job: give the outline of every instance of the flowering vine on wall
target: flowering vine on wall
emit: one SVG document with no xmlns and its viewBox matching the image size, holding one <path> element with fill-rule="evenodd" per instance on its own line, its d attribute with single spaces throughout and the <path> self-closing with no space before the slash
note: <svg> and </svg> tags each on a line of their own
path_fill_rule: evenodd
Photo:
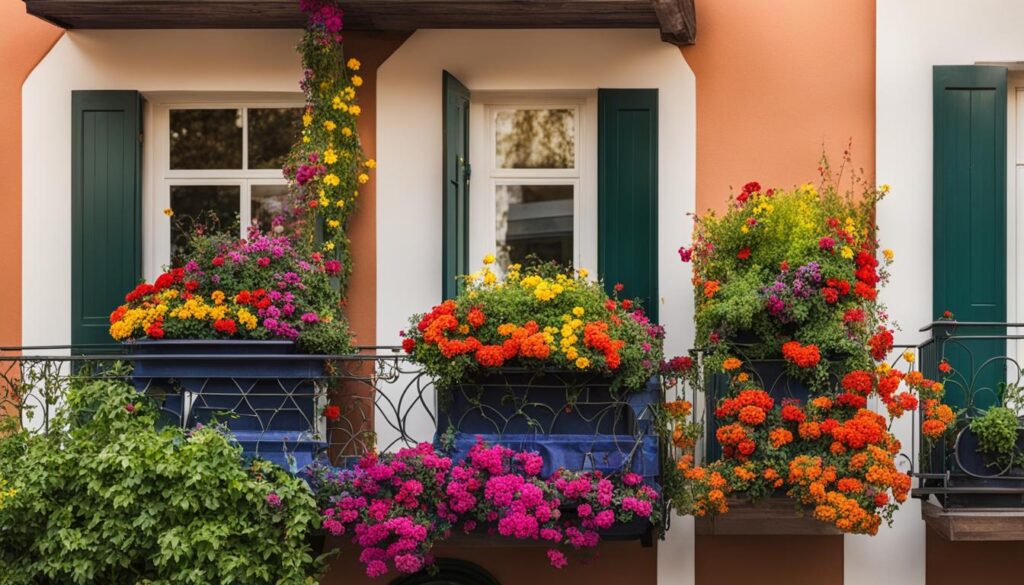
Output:
<svg viewBox="0 0 1024 585">
<path fill-rule="evenodd" d="M 306 101 L 301 139 L 294 145 L 284 169 L 296 200 L 298 218 L 316 229 L 307 229 L 304 235 L 311 243 L 321 246 L 324 253 L 340 261 L 342 266 L 338 275 L 341 293 L 344 298 L 352 268 L 350 242 L 346 232 L 350 218 L 355 210 L 360 187 L 369 181 L 369 172 L 377 166 L 374 160 L 366 158 L 359 139 L 357 123 L 362 111 L 357 98 L 358 88 L 364 84 L 359 72 L 361 65 L 356 58 L 345 58 L 342 33 L 343 11 L 333 0 L 300 0 L 300 8 L 309 15 L 307 28 L 298 49 L 301 53 L 304 71 L 301 85 Z"/>
</svg>

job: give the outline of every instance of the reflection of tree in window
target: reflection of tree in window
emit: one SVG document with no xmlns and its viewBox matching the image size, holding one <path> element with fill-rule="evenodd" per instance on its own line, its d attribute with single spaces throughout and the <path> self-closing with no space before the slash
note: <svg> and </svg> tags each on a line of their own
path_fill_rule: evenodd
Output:
<svg viewBox="0 0 1024 585">
<path fill-rule="evenodd" d="M 499 185 L 496 189 L 496 254 L 498 265 L 504 267 L 511 263 L 522 263 L 531 255 L 543 261 L 554 261 L 566 266 L 571 264 L 573 259 L 573 185 Z"/>
<path fill-rule="evenodd" d="M 188 237 L 191 232 L 201 229 L 208 233 L 228 233 L 237 235 L 239 231 L 239 215 L 240 187 L 236 185 L 171 185 L 170 198 L 171 207 L 174 211 L 171 238 L 171 265 L 180 266 L 183 257 L 187 252 Z"/>
<path fill-rule="evenodd" d="M 249 108 L 248 113 L 248 169 L 280 169 L 288 153 L 296 138 L 301 135 L 301 124 L 302 108 Z"/>
<path fill-rule="evenodd" d="M 496 115 L 496 135 L 497 167 L 502 168 L 517 168 L 521 169 L 538 168 L 575 168 L 575 126 L 574 111 L 567 109 L 523 109 L 498 111 Z"/>
<path fill-rule="evenodd" d="M 242 169 L 242 109 L 181 109 L 170 111 L 170 169 Z"/>
</svg>

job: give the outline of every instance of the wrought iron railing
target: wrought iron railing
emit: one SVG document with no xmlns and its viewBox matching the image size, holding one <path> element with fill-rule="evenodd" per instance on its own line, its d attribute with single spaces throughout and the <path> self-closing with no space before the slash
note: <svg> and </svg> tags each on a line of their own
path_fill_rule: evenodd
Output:
<svg viewBox="0 0 1024 585">
<path fill-rule="evenodd" d="M 921 484 L 913 490 L 913 496 L 925 499 L 933 497 L 947 507 L 985 506 L 1024 506 L 1024 469 L 1018 464 L 994 465 L 981 451 L 970 425 L 990 408 L 1003 405 L 1006 397 L 1022 385 L 1021 365 L 1018 359 L 1024 338 L 1024 323 L 1010 323 L 936 321 L 921 329 L 930 336 L 920 347 L 922 373 L 926 378 L 944 381 L 945 402 L 951 406 L 956 416 L 955 429 L 938 440 L 927 439 L 920 426 L 915 427 L 922 451 L 917 475 Z M 1024 440 L 1024 423 L 1018 422 L 1018 452 Z M 1019 415 L 1021 404 L 1012 405 Z"/>
</svg>

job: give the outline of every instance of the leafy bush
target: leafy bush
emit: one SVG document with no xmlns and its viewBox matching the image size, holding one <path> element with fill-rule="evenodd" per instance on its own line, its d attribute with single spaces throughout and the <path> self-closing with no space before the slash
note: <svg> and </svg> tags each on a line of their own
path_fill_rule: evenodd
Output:
<svg viewBox="0 0 1024 585">
<path fill-rule="evenodd" d="M 165 583 L 170 584 L 313 584 L 320 567 L 306 543 L 319 517 L 314 498 L 304 483 L 265 461 L 243 462 L 241 449 L 215 428 L 201 428 L 188 434 L 177 428 L 156 428 L 157 410 L 123 382 L 97 379 L 71 390 L 48 435 L 30 435 L 23 431 L 9 433 L 0 440 L 0 484 L 5 485 L 0 514 L 0 583 L 7 585 L 50 583 L 101 584 Z"/>
<path fill-rule="evenodd" d="M 970 429 L 977 436 L 979 449 L 990 461 L 1002 469 L 1019 460 L 1021 456 L 1015 452 L 1018 436 L 1017 430 L 1019 425 L 1017 415 L 1012 409 L 1002 406 L 996 406 L 988 409 L 981 417 L 975 418 L 970 422 Z"/>
<path fill-rule="evenodd" d="M 447 300 L 427 314 L 413 316 L 403 344 L 404 349 L 444 388 L 479 373 L 508 365 L 537 369 L 549 368 L 602 373 L 614 378 L 613 387 L 621 385 L 628 389 L 640 388 L 657 372 L 663 356 L 664 328 L 651 322 L 636 301 L 609 296 L 601 283 L 589 280 L 585 269 L 572 273 L 550 262 L 525 268 L 518 265 L 510 265 L 503 280 L 490 269 L 494 256 L 487 256 L 484 269 L 465 277 L 465 287 L 456 299 Z"/>
</svg>

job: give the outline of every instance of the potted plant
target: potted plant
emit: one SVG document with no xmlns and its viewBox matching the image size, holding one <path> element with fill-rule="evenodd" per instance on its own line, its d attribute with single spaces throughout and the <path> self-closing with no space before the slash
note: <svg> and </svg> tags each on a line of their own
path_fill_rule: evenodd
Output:
<svg viewBox="0 0 1024 585">
<path fill-rule="evenodd" d="M 878 296 L 894 254 L 889 249 L 879 252 L 873 208 L 890 189 L 867 186 L 854 176 L 850 190 L 839 190 L 842 168 L 836 175 L 823 158 L 820 185 L 806 184 L 790 191 L 764 189 L 756 182 L 747 183 L 721 216 L 711 213 L 696 219 L 693 247 L 680 249 L 681 259 L 693 264 L 696 304 L 697 339 L 704 354 L 702 375 L 708 404 L 706 462 L 694 468 L 692 459 L 681 458 L 677 468 L 687 480 L 673 496 L 681 509 L 702 516 L 727 512 L 731 496 L 756 500 L 784 493 L 819 520 L 843 532 L 874 534 L 908 495 L 911 477 L 895 467 L 900 445 L 888 429 L 888 418 L 867 408 L 869 399 L 878 398 L 892 419 L 917 408 L 922 397 L 926 417 L 939 423 L 939 435 L 949 427 L 948 407 L 941 406 L 942 385 L 925 379 L 918 371 L 902 372 L 887 363 L 894 339 Z"/>
<path fill-rule="evenodd" d="M 488 442 L 543 453 L 545 478 L 561 468 L 577 471 L 594 470 L 610 473 L 628 469 L 652 479 L 658 476 L 657 437 L 651 426 L 651 408 L 662 400 L 657 374 L 662 358 L 663 328 L 649 320 L 635 300 L 617 298 L 623 287 L 617 284 L 610 296 L 600 282 L 589 280 L 587 270 L 569 271 L 549 263 L 508 267 L 502 278 L 493 271 L 493 256 L 486 257 L 482 270 L 465 277 L 462 293 L 421 315 L 415 315 L 404 335 L 403 349 L 434 378 L 438 396 L 438 443 L 452 450 L 458 460 L 466 456 L 481 436 Z"/>
<path fill-rule="evenodd" d="M 301 130 L 282 170 L 290 182 L 291 209 L 274 219 L 269 235 L 252 226 L 243 240 L 217 234 L 200 224 L 181 230 L 188 235 L 187 254 L 178 265 L 161 274 L 153 283 L 141 283 L 110 316 L 112 338 L 127 343 L 135 365 L 133 377 L 138 388 L 181 386 L 195 398 L 189 405 L 174 395 L 165 399 L 165 410 L 187 424 L 196 424 L 230 411 L 232 418 L 226 422 L 249 453 L 259 453 L 283 465 L 294 456 L 303 467 L 324 444 L 309 436 L 318 426 L 321 410 L 313 380 L 324 375 L 324 356 L 351 352 L 349 329 L 340 310 L 352 265 L 346 232 L 360 190 L 376 163 L 362 151 L 357 125 L 361 111 L 358 100 L 360 61 L 344 56 L 341 33 L 342 11 L 333 0 L 302 0 L 299 7 L 308 14 L 307 28 L 298 47 L 305 68 L 301 83 L 306 101 Z"/>
</svg>

